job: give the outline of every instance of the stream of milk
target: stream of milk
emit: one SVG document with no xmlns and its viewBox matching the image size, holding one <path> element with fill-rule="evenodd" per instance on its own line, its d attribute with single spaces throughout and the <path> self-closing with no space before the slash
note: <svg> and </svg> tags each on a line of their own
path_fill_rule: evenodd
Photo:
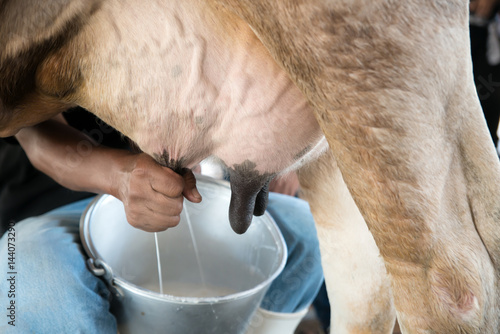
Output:
<svg viewBox="0 0 500 334">
<path fill-rule="evenodd" d="M 159 284 L 159 289 L 161 294 L 163 294 L 163 282 L 162 275 L 161 262 L 159 248 L 157 232 L 154 232 L 155 244 L 156 249 L 157 265 L 158 274 Z"/>
<path fill-rule="evenodd" d="M 191 289 L 193 289 L 194 293 L 201 294 L 201 295 L 197 297 L 205 297 L 210 290 L 207 287 L 204 275 L 201 264 L 199 253 L 190 218 L 187 207 L 185 205 L 183 211 L 185 215 L 191 238 L 195 255 L 202 286 L 195 288 L 194 286 L 188 287 Z M 156 231 L 154 234 L 156 253 L 158 276 L 159 290 L 162 295 L 164 293 L 163 284 L 162 272 L 161 265 L 161 260 L 159 248 L 158 237 Z M 183 288 L 182 291 L 187 293 L 187 288 Z M 196 297 L 190 292 L 189 296 Z M 184 295 L 187 297 L 188 295 Z"/>
<path fill-rule="evenodd" d="M 186 214 L 185 215 L 190 233 L 196 258 L 198 268 L 200 275 L 201 282 L 204 289 L 207 289 L 206 283 L 203 271 L 201 265 L 196 239 L 194 235 L 192 226 L 189 214 L 186 206 L 184 206 L 184 210 L 182 211 Z"/>
</svg>

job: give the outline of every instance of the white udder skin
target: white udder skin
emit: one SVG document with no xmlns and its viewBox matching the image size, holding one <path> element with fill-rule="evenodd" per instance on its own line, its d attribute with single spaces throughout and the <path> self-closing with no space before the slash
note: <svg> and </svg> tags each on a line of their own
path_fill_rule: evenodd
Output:
<svg viewBox="0 0 500 334">
<path fill-rule="evenodd" d="M 229 168 L 247 160 L 254 162 L 259 173 L 276 173 L 291 165 L 319 142 L 323 135 L 305 98 L 283 69 L 279 67 L 248 26 L 237 18 L 219 9 L 194 1 L 173 2 L 157 1 L 145 6 L 136 0 L 106 2 L 98 13 L 92 17 L 91 27 L 79 35 L 75 45 L 92 45 L 78 63 L 85 81 L 76 102 L 98 115 L 134 140 L 143 151 L 153 156 L 182 162 L 183 167 L 191 167 L 210 155 L 218 156 Z"/>
</svg>

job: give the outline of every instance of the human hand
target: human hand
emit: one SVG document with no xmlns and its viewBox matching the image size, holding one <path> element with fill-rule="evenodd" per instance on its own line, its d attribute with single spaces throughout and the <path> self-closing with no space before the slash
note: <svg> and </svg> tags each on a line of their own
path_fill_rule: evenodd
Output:
<svg viewBox="0 0 500 334">
<path fill-rule="evenodd" d="M 300 186 L 298 178 L 295 172 L 290 173 L 272 180 L 269 187 L 269 191 L 283 194 L 291 196 L 295 196 L 298 191 Z"/>
<path fill-rule="evenodd" d="M 172 170 L 159 164 L 147 154 L 142 153 L 127 156 L 123 164 L 123 170 L 117 176 L 117 197 L 124 203 L 127 219 L 130 225 L 148 232 L 159 232 L 178 225 L 183 205 L 183 197 L 194 203 L 201 202 L 201 197 L 196 187 L 196 180 L 192 172 L 188 170 L 181 176 Z"/>
</svg>

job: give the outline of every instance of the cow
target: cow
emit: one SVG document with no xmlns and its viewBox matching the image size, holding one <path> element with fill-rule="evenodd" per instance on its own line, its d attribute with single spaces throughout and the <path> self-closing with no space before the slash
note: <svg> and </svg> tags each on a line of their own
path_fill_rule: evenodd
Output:
<svg viewBox="0 0 500 334">
<path fill-rule="evenodd" d="M 243 233 L 251 222 L 251 215 L 262 213 L 266 200 L 266 184 L 284 170 L 297 169 L 305 198 L 309 201 L 317 226 L 327 287 L 332 307 L 332 333 L 391 333 L 396 314 L 403 333 L 496 333 L 499 327 L 500 183 L 500 168 L 473 84 L 468 35 L 468 1 L 303 0 L 274 2 L 255 0 L 160 1 L 114 0 L 5 0 L 0 5 L 0 136 L 14 135 L 20 128 L 44 121 L 73 106 L 80 105 L 121 131 L 160 163 L 173 169 L 189 168 L 212 154 L 230 171 L 232 182 L 231 224 L 236 233 Z"/>
</svg>

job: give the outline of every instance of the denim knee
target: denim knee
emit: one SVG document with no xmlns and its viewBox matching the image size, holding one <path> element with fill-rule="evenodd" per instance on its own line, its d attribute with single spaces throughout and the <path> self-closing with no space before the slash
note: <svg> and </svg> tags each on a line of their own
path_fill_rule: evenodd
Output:
<svg viewBox="0 0 500 334">
<path fill-rule="evenodd" d="M 109 311 L 109 292 L 103 282 L 94 276 L 86 269 L 85 260 L 78 237 L 78 215 L 66 215 L 58 214 L 29 218 L 14 225 L 15 239 L 10 241 L 10 246 L 14 245 L 15 255 L 11 264 L 2 262 L 2 270 L 12 272 L 15 280 L 15 296 L 11 298 L 2 294 L 1 299 L 16 304 L 17 320 L 15 327 L 4 323 L 0 324 L 0 332 L 5 333 L 13 332 L 60 333 L 116 333 L 116 321 Z M 9 235 L 5 234 L 0 240 L 0 253 L 6 254 L 9 244 Z M 0 291 L 7 291 L 9 282 L 2 280 L 0 284 Z"/>
<path fill-rule="evenodd" d="M 291 313 L 299 311 L 309 306 L 314 299 L 323 281 L 318 239 L 313 218 L 308 203 L 302 200 L 294 197 L 278 194 L 270 193 L 268 210 L 280 229 L 287 244 L 288 256 L 286 265 L 282 273 L 272 283 L 262 302 L 261 307 L 270 311 Z"/>
</svg>

